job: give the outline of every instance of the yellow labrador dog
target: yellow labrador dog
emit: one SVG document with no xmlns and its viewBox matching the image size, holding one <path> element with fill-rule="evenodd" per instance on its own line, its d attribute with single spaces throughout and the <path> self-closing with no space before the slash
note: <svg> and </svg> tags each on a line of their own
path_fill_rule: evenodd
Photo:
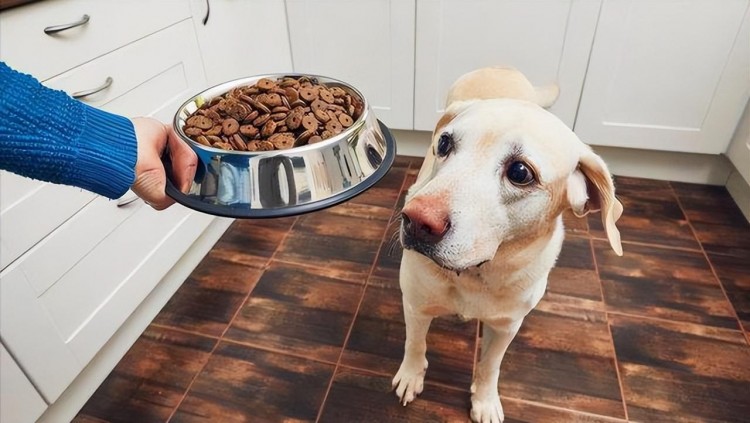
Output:
<svg viewBox="0 0 750 423">
<path fill-rule="evenodd" d="M 406 328 L 405 357 L 392 382 L 401 401 L 405 406 L 422 391 L 426 367 L 426 336 L 431 320 L 440 315 L 455 314 L 483 321 L 481 354 L 471 387 L 471 418 L 478 422 L 503 422 L 504 416 L 498 392 L 499 369 L 506 350 L 519 329 L 525 316 L 536 306 L 545 292 L 548 275 L 560 252 L 564 236 L 561 213 L 570 208 L 578 217 L 599 210 L 611 246 L 618 255 L 622 254 L 619 232 L 615 226 L 623 208 L 615 197 L 613 181 L 605 163 L 562 122 L 544 108 L 555 102 L 558 87 L 534 88 L 520 72 L 510 68 L 486 68 L 471 72 L 459 78 L 450 89 L 445 113 L 437 124 L 431 145 L 415 183 L 409 190 L 402 212 L 400 236 L 404 249 L 400 271 L 400 279 Z"/>
</svg>

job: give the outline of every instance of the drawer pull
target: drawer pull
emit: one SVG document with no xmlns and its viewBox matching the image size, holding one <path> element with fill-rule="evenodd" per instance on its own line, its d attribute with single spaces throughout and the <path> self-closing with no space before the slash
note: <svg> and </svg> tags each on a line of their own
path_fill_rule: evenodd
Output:
<svg viewBox="0 0 750 423">
<path fill-rule="evenodd" d="M 207 8 L 206 13 L 202 21 L 203 25 L 205 26 L 207 23 L 209 18 L 210 12 L 210 5 L 209 1 L 211 0 L 206 0 L 206 6 Z"/>
<path fill-rule="evenodd" d="M 135 194 L 127 197 L 122 197 L 117 200 L 117 206 L 118 208 L 126 206 L 134 202 L 140 198 Z"/>
<path fill-rule="evenodd" d="M 96 88 L 80 91 L 72 94 L 71 96 L 76 99 L 81 99 L 92 95 L 107 89 L 111 86 L 113 82 L 113 78 L 107 77 L 104 84 Z"/>
<path fill-rule="evenodd" d="M 80 20 L 72 23 L 51 26 L 45 27 L 44 31 L 47 35 L 51 35 L 73 28 L 84 25 L 89 22 L 90 16 L 85 13 Z"/>
</svg>

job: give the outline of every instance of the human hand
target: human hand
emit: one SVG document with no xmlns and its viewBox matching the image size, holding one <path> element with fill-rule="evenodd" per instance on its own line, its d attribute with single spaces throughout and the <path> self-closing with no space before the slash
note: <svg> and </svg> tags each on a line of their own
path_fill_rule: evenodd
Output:
<svg viewBox="0 0 750 423">
<path fill-rule="evenodd" d="M 162 210 L 172 205 L 175 201 L 166 195 L 166 174 L 161 158 L 165 148 L 169 145 L 169 152 L 172 164 L 173 183 L 183 192 L 187 192 L 194 177 L 197 164 L 197 157 L 193 150 L 180 140 L 172 128 L 155 119 L 154 118 L 132 118 L 137 140 L 137 161 L 135 170 L 136 178 L 131 188 L 133 192 L 156 210 Z"/>
</svg>

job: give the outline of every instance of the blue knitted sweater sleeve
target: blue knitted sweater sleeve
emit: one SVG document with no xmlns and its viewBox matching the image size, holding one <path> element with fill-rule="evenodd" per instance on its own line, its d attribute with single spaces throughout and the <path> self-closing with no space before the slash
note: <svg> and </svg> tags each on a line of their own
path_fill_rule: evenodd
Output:
<svg viewBox="0 0 750 423">
<path fill-rule="evenodd" d="M 73 99 L 63 92 L 46 88 L 31 76 L 15 71 L 0 61 L 0 168 L 21 175 L 58 184 L 73 185 L 113 199 L 122 196 L 134 182 L 137 146 L 134 128 L 130 119 L 100 110 Z"/>
</svg>

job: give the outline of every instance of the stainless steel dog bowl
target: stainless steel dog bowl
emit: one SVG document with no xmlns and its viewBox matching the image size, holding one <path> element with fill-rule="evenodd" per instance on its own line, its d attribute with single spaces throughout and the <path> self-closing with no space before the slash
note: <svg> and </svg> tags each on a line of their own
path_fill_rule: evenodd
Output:
<svg viewBox="0 0 750 423">
<path fill-rule="evenodd" d="M 234 87 L 251 85 L 262 78 L 298 77 L 302 74 L 274 74 L 250 77 L 227 82 L 208 89 L 191 98 L 180 107 L 174 118 L 174 130 L 197 153 L 199 164 L 192 185 L 186 194 L 179 191 L 171 181 L 169 155 L 165 154 L 163 158 L 167 172 L 167 194 L 178 202 L 192 209 L 214 215 L 237 218 L 265 218 L 297 215 L 323 209 L 348 200 L 370 188 L 385 175 L 393 163 L 396 153 L 395 142 L 388 128 L 375 118 L 365 98 L 358 90 L 343 82 L 326 77 L 311 75 L 330 87 L 338 86 L 361 99 L 364 104 L 362 115 L 345 131 L 325 141 L 290 149 L 260 152 L 229 151 L 205 146 L 190 139 L 183 131 L 185 121 L 202 103 L 227 92 Z"/>
</svg>

